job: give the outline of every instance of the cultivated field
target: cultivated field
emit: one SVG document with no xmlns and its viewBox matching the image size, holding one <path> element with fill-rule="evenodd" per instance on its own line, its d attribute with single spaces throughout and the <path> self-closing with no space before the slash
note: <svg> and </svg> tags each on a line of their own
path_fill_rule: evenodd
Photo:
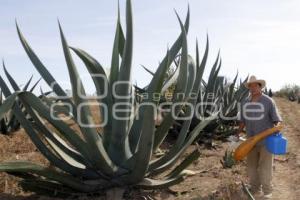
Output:
<svg viewBox="0 0 300 200">
<path fill-rule="evenodd" d="M 166 190 L 150 191 L 130 191 L 126 192 L 126 198 L 131 199 L 226 199 L 248 199 L 242 189 L 241 181 L 247 182 L 245 162 L 241 162 L 229 169 L 223 169 L 220 161 L 229 144 L 227 142 L 215 141 L 213 147 L 209 149 L 203 145 L 198 146 L 201 150 L 201 156 L 190 168 L 198 174 L 189 177 L 183 182 Z M 286 126 L 283 132 L 288 140 L 288 153 L 283 156 L 276 156 L 274 168 L 274 188 L 273 199 L 278 200 L 286 199 L 291 200 L 296 200 L 300 199 L 300 132 L 299 124 L 300 114 L 300 104 L 295 103 L 282 98 L 274 98 L 278 106 Z M 9 136 L 0 135 L 0 161 L 13 160 L 28 160 L 37 162 L 48 166 L 48 163 L 35 147 L 22 129 Z M 6 200 L 49 199 L 49 197 L 38 196 L 28 192 L 23 191 L 17 184 L 17 179 L 5 173 L 0 173 L 0 199 Z M 104 199 L 104 197 L 95 196 L 93 197 L 82 197 L 79 199 Z M 190 152 L 196 147 L 193 144 L 186 153 Z"/>
</svg>

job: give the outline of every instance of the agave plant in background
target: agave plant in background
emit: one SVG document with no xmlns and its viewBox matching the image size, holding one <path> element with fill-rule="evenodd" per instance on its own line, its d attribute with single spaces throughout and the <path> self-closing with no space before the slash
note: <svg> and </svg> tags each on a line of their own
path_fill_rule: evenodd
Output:
<svg viewBox="0 0 300 200">
<path fill-rule="evenodd" d="M 238 111 L 238 103 L 242 101 L 249 93 L 248 89 L 242 84 L 247 81 L 248 77 L 242 82 L 237 86 L 238 73 L 230 84 L 225 77 L 219 76 L 219 72 L 221 67 L 221 60 L 217 66 L 219 55 L 212 69 L 209 77 L 207 83 L 203 82 L 204 86 L 202 92 L 199 96 L 200 97 L 199 101 L 204 102 L 212 103 L 216 106 L 206 106 L 202 111 L 202 115 L 204 116 L 212 112 L 213 110 L 218 109 L 221 111 L 218 118 L 213 121 L 205 128 L 206 132 L 211 133 L 220 133 L 221 137 L 226 137 L 234 132 L 233 130 L 236 123 L 236 118 Z"/>
<path fill-rule="evenodd" d="M 164 106 L 159 107 L 156 120 L 156 126 L 160 125 L 162 120 L 165 116 L 166 114 L 165 110 L 167 110 L 171 109 L 167 102 L 171 102 L 174 92 L 179 73 L 180 59 L 180 54 L 178 54 L 173 61 L 174 65 L 170 65 L 165 75 L 162 88 L 160 93 L 156 94 L 155 98 L 158 100 L 160 105 L 164 104 Z M 148 96 L 147 89 L 150 86 L 148 85 L 143 88 L 141 88 L 136 85 L 134 86 L 135 90 L 135 101 L 137 104 L 143 102 L 143 98 Z M 177 130 L 176 126 L 177 124 L 179 125 L 176 120 L 175 120 L 168 133 L 172 133 L 173 130 L 180 131 L 181 130 Z M 142 65 L 143 69 L 147 72 L 152 76 L 156 74 L 150 70 L 146 67 Z M 179 117 L 184 115 L 183 109 L 181 113 L 179 113 Z M 206 48 L 208 52 L 208 39 L 207 41 L 207 46 Z M 179 132 L 178 131 L 176 134 L 177 136 Z M 206 59 L 205 57 L 204 60 Z"/>
<path fill-rule="evenodd" d="M 283 97 L 289 99 L 289 100 L 295 102 L 293 101 L 298 101 L 299 104 L 300 102 L 300 86 L 295 84 L 287 84 L 283 86 L 279 91 L 274 94 L 279 97 Z"/>
<path fill-rule="evenodd" d="M 271 88 L 269 90 L 266 86 L 263 91 L 264 94 L 270 96 L 268 97 L 273 97 L 273 92 Z"/>
<path fill-rule="evenodd" d="M 238 108 L 238 104 L 242 102 L 249 94 L 249 90 L 243 85 L 247 81 L 248 77 L 243 81 L 240 81 L 239 85 L 237 87 L 236 84 L 238 76 L 238 73 L 232 82 L 233 83 L 227 83 L 227 81 L 225 78 L 224 85 L 220 84 L 219 87 L 223 92 L 221 93 L 222 97 L 221 104 L 221 110 L 222 116 L 219 117 L 218 121 L 218 125 L 214 132 L 216 133 L 216 138 L 220 138 L 222 139 L 228 137 L 228 136 L 236 133 L 237 119 L 237 115 L 239 111 Z"/>
<path fill-rule="evenodd" d="M 180 58 L 180 54 L 178 54 L 173 61 L 174 65 L 171 65 L 167 71 L 165 77 L 162 89 L 160 99 L 161 97 L 161 101 L 165 101 L 169 99 L 171 99 L 171 97 L 175 88 L 176 83 L 178 78 L 179 72 Z M 143 69 L 151 75 L 152 75 L 153 77 L 154 73 L 146 67 L 142 65 Z M 143 93 L 146 89 L 149 86 L 147 86 L 142 89 L 136 86 L 136 89 L 137 87 L 139 93 Z M 207 41 L 208 43 L 208 38 Z M 171 96 L 168 96 L 169 95 Z"/>
<path fill-rule="evenodd" d="M 198 97 L 197 104 L 201 105 L 198 110 L 198 116 L 195 114 L 190 127 L 190 131 L 201 122 L 201 119 L 219 112 L 219 116 L 214 120 L 213 120 L 204 128 L 203 133 L 197 140 L 203 141 L 202 140 L 210 139 L 214 138 L 223 139 L 235 133 L 237 121 L 234 119 L 237 115 L 238 111 L 238 103 L 242 101 L 249 93 L 248 89 L 243 84 L 248 78 L 238 84 L 237 85 L 238 77 L 238 73 L 234 78 L 232 82 L 229 82 L 227 78 L 219 75 L 222 64 L 219 54 L 212 67 L 207 82 L 203 79 L 201 80 L 202 84 Z M 166 77 L 162 92 L 166 92 L 170 86 L 175 86 L 179 72 L 178 68 L 180 59 L 179 54 L 176 60 L 174 60 L 175 70 Z M 175 120 L 170 131 L 171 134 L 177 136 L 182 128 L 183 120 Z M 137 88 L 137 92 L 138 96 L 142 96 L 146 89 Z M 165 95 L 162 93 L 160 97 L 161 103 L 166 101 Z M 145 67 L 143 66 L 146 71 L 152 75 L 155 74 Z M 182 118 L 184 115 L 184 111 L 179 114 Z M 207 40 L 207 51 L 208 49 L 208 38 Z M 207 60 L 207 56 L 203 59 Z"/>
<path fill-rule="evenodd" d="M 218 117 L 210 121 L 208 125 L 201 131 L 204 133 L 198 136 L 197 140 L 205 143 L 209 140 L 211 144 L 213 138 L 218 139 L 224 139 L 230 135 L 235 134 L 237 122 L 236 118 L 238 111 L 238 103 L 242 101 L 249 93 L 248 89 L 244 85 L 248 78 L 240 82 L 238 86 L 237 83 L 238 73 L 235 77 L 231 83 L 225 77 L 218 75 L 221 68 L 221 60 L 219 54 L 215 61 L 211 70 L 207 82 L 203 79 L 201 80 L 202 84 L 199 92 L 197 101 L 197 105 L 202 105 L 197 108 L 197 115 L 195 114 L 191 124 L 190 131 L 200 123 L 202 118 L 219 113 Z M 173 126 L 175 127 L 172 132 L 178 134 L 182 128 L 183 120 L 177 120 Z"/>
<path fill-rule="evenodd" d="M 110 76 L 107 77 L 103 68 L 99 62 L 86 52 L 77 48 L 69 47 L 60 25 L 59 25 L 62 44 L 73 92 L 80 91 L 81 95 L 75 92 L 72 99 L 66 98 L 62 100 L 72 108 L 70 117 L 77 125 L 79 130 L 71 129 L 65 121 L 61 118 L 61 114 L 69 114 L 65 107 L 60 105 L 55 105 L 45 97 L 43 101 L 30 92 L 22 91 L 11 92 L 1 76 L 0 85 L 6 98 L 0 109 L 1 118 L 10 108 L 32 141 L 54 168 L 50 168 L 26 161 L 8 161 L 0 164 L 0 171 L 11 173 L 22 178 L 21 185 L 26 189 L 38 192 L 46 192 L 51 195 L 59 194 L 90 193 L 98 192 L 112 188 L 130 186 L 147 189 L 153 189 L 167 187 L 178 183 L 184 179 L 185 170 L 199 155 L 198 148 L 175 166 L 181 156 L 202 130 L 215 116 L 211 116 L 200 122 L 188 135 L 191 119 L 184 121 L 179 135 L 175 143 L 161 157 L 153 159 L 153 152 L 159 148 L 166 136 L 176 117 L 187 103 L 195 105 L 197 98 L 191 98 L 192 93 L 199 93 L 203 73 L 207 56 L 208 48 L 206 48 L 204 58 L 200 61 L 197 44 L 196 62 L 188 55 L 187 38 L 187 33 L 189 26 L 189 10 L 184 26 L 178 16 L 181 29 L 181 34 L 168 51 L 155 72 L 146 92 L 150 98 L 142 99 L 139 108 L 133 113 L 127 108 L 134 104 L 134 98 L 115 98 L 119 96 L 132 96 L 130 82 L 132 59 L 132 53 L 133 35 L 131 1 L 126 0 L 126 33 L 124 36 L 119 13 L 113 49 Z M 162 92 L 165 74 L 180 50 L 180 57 L 179 74 L 172 102 L 176 106 L 174 114 L 168 112 L 158 129 L 154 126 L 155 110 L 152 105 L 158 105 L 158 101 L 152 98 L 154 94 Z M 101 118 L 107 122 L 103 128 L 99 131 L 95 128 L 89 105 L 89 100 L 83 97 L 85 93 L 84 88 L 71 54 L 70 49 L 83 61 L 90 74 L 99 96 L 107 89 L 107 94 L 102 99 L 98 99 Z M 67 96 L 64 91 L 31 48 L 17 26 L 18 33 L 22 44 L 31 61 L 47 84 L 52 87 L 54 93 L 61 97 Z M 127 111 L 118 114 L 119 118 L 112 116 L 116 105 Z M 157 176 L 174 166 L 174 168 L 157 181 Z M 24 107 L 25 111 L 16 103 L 16 99 L 20 101 Z M 188 116 L 193 112 L 187 108 L 184 115 Z M 31 116 L 32 121 L 26 119 L 25 112 Z M 107 113 L 101 105 L 103 104 L 107 106 Z M 77 113 L 78 106 L 83 108 Z M 118 84 L 113 87 L 118 82 L 126 84 Z M 52 128 L 46 125 L 50 124 Z"/>
<path fill-rule="evenodd" d="M 14 114 L 10 111 L 0 120 L 0 133 L 4 134 L 8 134 L 15 131 L 19 130 L 21 126 L 20 122 L 19 122 Z M 12 85 L 15 91 L 27 91 L 29 86 L 31 82 L 33 77 L 31 75 L 31 77 L 22 89 L 20 89 L 20 88 L 16 82 L 13 79 L 5 67 L 4 61 L 3 60 L 3 65 L 4 71 L 8 79 L 14 83 Z M 39 79 L 29 90 L 29 92 L 32 92 L 36 87 L 40 81 L 42 79 Z M 1 90 L 0 97 L 0 106 L 2 105 L 4 100 L 3 96 L 3 92 Z M 17 104 L 19 105 L 22 110 L 24 110 L 24 108 L 20 101 L 18 100 L 17 99 Z M 25 115 L 28 120 L 30 120 L 30 115 L 29 117 L 26 113 Z"/>
</svg>

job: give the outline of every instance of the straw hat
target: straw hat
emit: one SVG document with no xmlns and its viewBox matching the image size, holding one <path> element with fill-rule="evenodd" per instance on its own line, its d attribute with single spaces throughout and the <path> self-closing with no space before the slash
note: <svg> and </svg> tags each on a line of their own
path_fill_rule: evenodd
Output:
<svg viewBox="0 0 300 200">
<path fill-rule="evenodd" d="M 258 79 L 254 76 L 249 76 L 251 77 L 247 80 L 249 81 L 244 84 L 246 88 L 249 88 L 249 84 L 254 83 L 258 83 L 262 86 L 260 87 L 263 88 L 267 85 L 266 84 L 265 80 L 259 79 Z"/>
</svg>

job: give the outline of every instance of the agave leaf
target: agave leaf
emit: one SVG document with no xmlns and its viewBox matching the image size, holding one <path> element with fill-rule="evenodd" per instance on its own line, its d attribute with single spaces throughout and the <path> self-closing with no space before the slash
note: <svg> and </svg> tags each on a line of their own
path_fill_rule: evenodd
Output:
<svg viewBox="0 0 300 200">
<path fill-rule="evenodd" d="M 229 95 L 229 99 L 232 100 L 233 99 L 234 89 L 238 76 L 238 73 L 237 73 L 231 85 L 230 84 Z"/>
<path fill-rule="evenodd" d="M 59 154 L 67 154 L 67 156 L 71 157 L 71 159 L 76 161 L 78 163 L 85 166 L 91 167 L 91 164 L 77 151 L 71 147 L 59 136 L 54 132 L 50 132 L 53 134 L 46 134 L 44 133 L 46 138 L 49 143 L 54 143 L 54 145 L 53 145 L 51 144 L 52 147 L 57 149 L 59 148 L 60 149 L 55 151 L 62 151 L 62 153 L 56 152 Z M 66 160 L 68 160 L 63 157 L 67 157 L 65 156 L 60 156 L 62 157 Z M 53 147 L 55 145 L 57 147 Z M 77 165 L 72 165 L 75 166 Z M 52 142 L 49 142 L 50 141 Z M 70 162 L 69 163 L 70 165 Z"/>
<path fill-rule="evenodd" d="M 70 198 L 70 196 L 75 197 L 84 195 L 82 191 L 79 191 L 74 188 L 72 188 L 57 182 L 58 181 L 53 181 L 45 180 L 43 177 L 39 178 L 33 177 L 27 178 L 28 175 L 26 173 L 26 179 L 20 181 L 20 184 L 23 190 L 28 191 L 34 192 L 35 194 L 40 195 L 51 197 L 60 198 Z M 104 189 L 108 189 L 112 187 L 112 183 L 102 180 L 101 184 L 99 180 L 97 184 L 97 189 L 93 190 L 93 194 L 100 194 L 102 193 Z M 91 186 L 95 188 L 95 185 Z"/>
<path fill-rule="evenodd" d="M 40 87 L 40 91 L 41 95 L 39 97 L 43 96 L 48 97 L 46 96 L 52 93 L 52 91 L 44 92 L 43 93 L 42 87 Z"/>
<path fill-rule="evenodd" d="M 168 51 L 166 56 L 167 56 L 166 62 L 164 62 L 159 66 L 152 79 L 147 89 L 147 93 L 150 95 L 152 95 L 160 92 L 162 88 L 164 80 L 164 77 L 170 65 L 171 58 L 170 57 L 169 51 Z M 152 100 L 154 99 L 150 99 L 150 102 L 156 102 Z M 156 103 L 158 103 L 157 101 Z"/>
<path fill-rule="evenodd" d="M 209 95 L 213 94 L 213 98 L 216 98 L 215 89 L 215 85 L 218 73 L 219 70 L 221 65 L 220 65 L 219 61 L 220 57 L 220 52 L 219 52 L 214 64 L 211 70 L 207 84 L 207 86 L 204 94 L 203 101 L 203 102 L 207 103 L 210 103 L 214 100 L 208 97 L 210 97 Z M 205 116 L 205 113 L 212 108 L 211 107 L 209 104 L 204 106 L 203 112 L 203 116 Z"/>
<path fill-rule="evenodd" d="M 6 75 L 11 85 L 15 91 L 21 91 L 21 90 L 14 79 L 12 77 L 7 70 L 5 66 L 4 61 L 3 62 L 3 68 Z M 13 114 L 8 124 L 9 127 L 13 127 L 17 129 L 16 127 L 20 127 L 20 125 L 18 121 L 16 120 L 14 115 Z M 22 91 L 25 91 L 26 90 L 28 86 L 31 81 L 32 77 L 31 78 L 27 83 Z M 23 110 L 23 106 L 18 100 L 18 105 L 20 105 L 21 110 Z M 25 115 L 26 117 L 26 114 Z"/>
<path fill-rule="evenodd" d="M 22 180 L 20 181 L 20 185 L 24 191 L 28 191 L 33 192 L 38 195 L 41 195 L 50 197 L 63 198 L 67 198 L 71 196 L 72 195 L 76 195 L 76 192 L 79 196 L 79 193 L 69 187 L 67 187 L 59 183 L 52 181 L 45 180 L 41 178 L 40 179 L 36 178 L 27 178 L 27 176 Z"/>
<path fill-rule="evenodd" d="M 14 93 L 16 94 L 11 95 L 5 100 L 4 101 L 1 105 L 0 108 L 0 120 L 2 120 L 7 112 L 10 110 L 11 110 L 11 109 L 15 103 L 15 101 L 17 97 L 18 93 Z"/>
<path fill-rule="evenodd" d="M 186 96 L 190 97 L 191 93 L 192 92 L 196 77 L 197 71 L 197 67 L 192 57 L 190 56 L 188 56 L 187 64 L 188 66 L 188 78 L 187 89 Z"/>
<path fill-rule="evenodd" d="M 167 188 L 173 185 L 175 185 L 183 181 L 184 179 L 185 178 L 181 175 L 177 176 L 177 177 L 165 180 L 156 180 L 148 178 L 146 178 L 141 182 L 138 184 L 137 185 L 138 188 L 149 190 L 160 189 Z"/>
<path fill-rule="evenodd" d="M 15 91 L 20 91 L 20 89 L 16 82 L 15 81 L 9 73 L 6 68 L 4 61 L 3 61 L 2 65 L 3 63 L 3 69 L 5 73 L 5 74 L 9 81 Z"/>
<path fill-rule="evenodd" d="M 218 86 L 221 86 L 217 84 L 218 79 L 218 75 L 222 65 L 222 61 L 221 58 L 217 69 L 216 70 L 216 71 L 213 78 L 213 93 L 215 94 L 218 92 L 215 92 L 219 89 Z"/>
<path fill-rule="evenodd" d="M 23 88 L 22 91 L 27 91 L 28 88 L 30 83 L 31 83 L 33 76 L 33 74 Z"/>
<path fill-rule="evenodd" d="M 97 94 L 100 96 L 103 92 L 108 91 L 105 93 L 107 93 L 101 100 L 97 99 L 100 104 L 100 112 L 102 116 L 102 120 L 103 119 L 107 118 L 107 124 L 104 126 L 103 141 L 105 148 L 107 148 L 109 144 L 111 135 L 112 124 L 111 126 L 112 118 L 112 113 L 111 113 L 113 101 L 111 91 L 109 88 L 109 83 L 104 70 L 102 66 L 98 63 L 96 59 L 95 59 L 84 51 L 80 49 L 72 48 L 71 48 L 82 60 L 85 64 L 87 68 L 91 75 L 98 75 L 96 76 L 92 76 L 93 81 L 96 87 Z M 107 106 L 108 112 L 105 113 L 101 105 L 102 103 Z M 101 77 L 98 76 L 101 75 Z M 106 85 L 107 87 L 104 86 Z"/>
<path fill-rule="evenodd" d="M 71 47 L 71 48 L 81 59 L 85 64 L 89 72 L 90 73 L 97 90 L 97 94 L 100 95 L 105 91 L 109 89 L 104 87 L 106 84 L 108 87 L 108 80 L 105 71 L 99 62 L 86 52 L 85 51 L 78 48 L 75 48 Z M 95 75 L 99 75 L 102 77 L 93 76 Z"/>
<path fill-rule="evenodd" d="M 220 52 L 219 50 L 217 57 L 213 66 L 210 73 L 209 77 L 208 82 L 213 80 L 214 75 L 215 76 L 217 69 L 220 57 Z"/>
<path fill-rule="evenodd" d="M 199 62 L 199 50 L 197 50 L 198 48 L 198 43 L 196 43 L 196 55 L 198 55 L 197 58 L 198 56 L 198 62 L 197 60 L 196 64 L 199 69 L 199 73 L 198 78 L 200 78 L 200 77 L 202 78 L 197 80 L 201 80 L 201 83 L 199 84 L 203 83 L 202 80 L 204 79 L 202 79 L 204 71 L 207 61 L 209 49 L 209 40 L 207 35 L 206 45 L 205 52 L 203 56 L 203 58 L 200 64 Z M 201 89 L 200 87 L 199 89 Z"/>
<path fill-rule="evenodd" d="M 85 169 L 86 169 L 86 166 L 79 162 L 78 162 L 67 153 L 66 154 L 64 150 L 63 150 L 50 139 L 51 138 L 45 137 L 45 138 L 50 145 L 55 151 L 59 156 L 71 165 L 78 168 Z"/>
<path fill-rule="evenodd" d="M 145 71 L 147 71 L 150 75 L 154 76 L 154 72 L 153 72 L 149 69 L 143 65 L 141 65 Z"/>
<path fill-rule="evenodd" d="M 238 74 L 239 73 L 237 73 L 233 81 L 229 86 L 226 93 L 224 94 L 223 99 L 223 103 L 224 107 L 223 110 L 223 114 L 224 112 L 226 117 L 228 114 L 233 108 L 237 101 L 238 100 L 234 99 L 234 88 L 237 80 Z"/>
<path fill-rule="evenodd" d="M 33 91 L 41 80 L 43 78 L 39 78 L 41 79 L 37 79 L 39 80 L 37 81 L 36 82 L 31 88 L 29 91 L 29 92 L 33 92 Z"/>
<path fill-rule="evenodd" d="M 116 28 L 114 42 L 112 55 L 112 59 L 111 64 L 109 82 L 111 92 L 112 91 L 114 83 L 118 80 L 119 68 L 119 55 L 122 56 L 124 50 L 125 40 L 124 35 L 121 24 L 120 19 L 120 11 L 119 2 L 118 4 L 118 15 Z"/>
<path fill-rule="evenodd" d="M 130 98 L 128 98 L 131 94 L 132 89 L 130 84 L 131 76 L 132 59 L 133 37 L 132 10 L 131 0 L 126 0 L 126 39 L 124 48 L 122 56 L 122 59 L 118 76 L 118 82 L 123 84 L 116 85 L 115 90 L 115 94 L 119 96 L 115 99 L 115 103 L 121 105 L 117 107 L 120 109 L 128 109 L 128 105 L 130 104 Z M 132 155 L 130 148 L 126 143 L 129 131 L 129 124 L 130 112 L 126 111 L 127 112 L 122 112 L 117 116 L 123 119 L 115 118 L 112 119 L 112 127 L 111 140 L 108 148 L 108 152 L 112 159 L 115 163 L 120 164 L 129 159 Z"/>
<path fill-rule="evenodd" d="M 74 101 L 78 108 L 80 108 L 80 105 L 84 105 L 78 114 L 78 117 L 80 117 L 79 123 L 84 124 L 80 126 L 80 127 L 83 134 L 85 138 L 87 143 L 92 150 L 90 152 L 98 169 L 102 169 L 104 173 L 113 174 L 117 170 L 116 167 L 109 157 L 103 145 L 102 137 L 97 133 L 95 128 L 89 126 L 93 124 L 93 119 L 89 107 L 86 105 L 89 105 L 87 100 L 81 97 L 80 94 L 86 96 L 83 85 L 78 73 L 70 52 L 69 47 L 63 33 L 61 26 L 59 25 L 60 33 L 66 62 L 68 67 L 69 74 L 72 87 Z M 88 128 L 84 126 L 88 125 Z"/>
<path fill-rule="evenodd" d="M 65 106 L 61 105 L 60 106 L 58 102 L 55 102 L 58 104 L 53 104 L 53 100 L 52 100 L 49 98 L 44 95 L 46 94 L 42 94 L 39 98 L 48 106 L 48 108 L 53 110 L 54 111 L 58 114 L 64 114 L 64 115 L 69 117 L 72 118 L 72 113 L 70 113 L 70 110 Z"/>
<path fill-rule="evenodd" d="M 170 86 L 171 86 L 176 83 L 177 80 L 179 75 L 179 67 L 176 67 L 175 72 L 174 70 L 174 74 L 173 72 L 164 83 L 163 87 L 161 91 L 161 94 L 164 94 Z"/>
<path fill-rule="evenodd" d="M 12 162 L 6 162 L 0 163 L 0 171 L 3 172 L 17 172 L 35 174 L 49 179 L 55 181 L 57 181 L 78 191 L 86 192 L 90 192 L 95 191 L 98 186 L 96 185 L 88 185 L 83 183 L 80 179 L 74 178 L 74 177 L 42 166 L 30 162 L 24 161 L 16 161 Z"/>
<path fill-rule="evenodd" d="M 59 136 L 58 135 L 47 128 L 42 121 L 41 117 L 36 114 L 26 102 L 23 102 L 27 111 L 30 115 L 34 121 L 33 127 L 37 130 L 38 130 L 41 135 L 43 135 L 50 145 L 56 152 L 62 158 L 70 164 L 76 167 L 81 168 L 87 168 L 84 166 L 91 166 L 91 163 L 86 160 L 80 153 L 72 148 Z"/>
<path fill-rule="evenodd" d="M 207 102 L 208 94 L 211 92 L 213 92 L 214 85 L 215 79 L 214 81 L 214 76 L 216 72 L 218 66 L 220 54 L 220 52 L 219 52 L 214 64 L 213 65 L 212 69 L 211 70 L 207 84 L 207 86 L 205 92 L 204 98 L 204 102 Z"/>
<path fill-rule="evenodd" d="M 125 45 L 125 41 L 126 42 L 122 26 L 121 27 L 121 23 L 119 23 L 119 28 L 120 32 L 119 35 L 120 33 L 119 40 L 119 54 L 122 58 L 123 57 L 123 53 Z"/>
<path fill-rule="evenodd" d="M 132 184 L 133 184 L 142 180 L 147 172 L 149 163 L 152 155 L 152 151 L 154 138 L 154 127 L 155 129 L 154 120 L 154 110 L 152 106 L 148 105 L 149 106 L 145 106 L 145 113 L 144 120 L 142 121 L 140 141 L 139 141 L 136 154 L 135 153 L 133 157 L 134 165 L 134 169 L 129 176 L 124 178 L 127 183 Z"/>
<path fill-rule="evenodd" d="M 207 82 L 205 80 L 201 80 L 204 87 L 205 89 L 207 86 Z"/>
<path fill-rule="evenodd" d="M 186 30 L 185 29 L 177 13 L 176 13 L 182 32 L 182 51 L 181 55 L 179 71 L 180 75 L 178 76 L 178 80 L 174 93 L 176 94 L 179 93 L 183 92 L 184 93 L 184 97 L 181 97 L 179 98 L 175 96 L 173 99 L 173 101 L 179 102 L 190 95 L 188 95 L 192 88 L 193 87 L 187 88 L 187 86 L 189 86 L 188 78 L 190 78 L 189 75 L 188 56 L 187 36 Z"/>
</svg>

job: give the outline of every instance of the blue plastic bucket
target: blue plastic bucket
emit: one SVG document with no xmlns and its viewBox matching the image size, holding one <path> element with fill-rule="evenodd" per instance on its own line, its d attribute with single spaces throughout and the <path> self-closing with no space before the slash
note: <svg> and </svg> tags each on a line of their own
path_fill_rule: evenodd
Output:
<svg viewBox="0 0 300 200">
<path fill-rule="evenodd" d="M 277 133 L 269 136 L 265 139 L 265 144 L 268 151 L 273 154 L 278 155 L 286 154 L 287 148 L 287 139 L 284 137 L 283 137 L 281 133 Z"/>
</svg>

